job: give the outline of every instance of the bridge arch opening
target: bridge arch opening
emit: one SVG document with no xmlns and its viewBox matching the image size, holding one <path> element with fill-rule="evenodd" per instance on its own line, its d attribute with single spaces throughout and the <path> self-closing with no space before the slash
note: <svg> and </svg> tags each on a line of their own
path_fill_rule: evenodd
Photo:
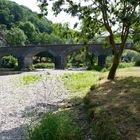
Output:
<svg viewBox="0 0 140 140">
<path fill-rule="evenodd" d="M 32 56 L 33 64 L 34 68 L 40 69 L 45 68 L 53 68 L 54 69 L 55 68 L 55 64 L 53 55 L 45 51 L 41 52 L 40 52 Z"/>
<path fill-rule="evenodd" d="M 77 51 L 73 51 L 69 53 L 66 57 L 66 68 L 75 68 L 84 67 L 85 65 L 85 54 L 84 50 L 75 50 Z"/>
</svg>

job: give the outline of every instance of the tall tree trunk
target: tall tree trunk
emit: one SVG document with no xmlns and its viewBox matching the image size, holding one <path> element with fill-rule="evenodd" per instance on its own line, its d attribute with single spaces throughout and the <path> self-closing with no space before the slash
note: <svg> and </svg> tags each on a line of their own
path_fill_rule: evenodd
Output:
<svg viewBox="0 0 140 140">
<path fill-rule="evenodd" d="M 111 67 L 110 71 L 108 75 L 108 79 L 110 80 L 114 80 L 117 68 L 118 68 L 120 60 L 120 55 L 119 54 L 115 54 L 113 59 L 113 63 Z"/>
</svg>

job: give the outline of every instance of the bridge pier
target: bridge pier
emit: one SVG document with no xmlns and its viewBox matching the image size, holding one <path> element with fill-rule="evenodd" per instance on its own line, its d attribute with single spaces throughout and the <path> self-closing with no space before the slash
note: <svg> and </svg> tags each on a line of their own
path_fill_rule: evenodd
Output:
<svg viewBox="0 0 140 140">
<path fill-rule="evenodd" d="M 55 68 L 56 69 L 65 69 L 66 65 L 66 58 L 63 56 L 57 56 L 54 58 Z"/>
<path fill-rule="evenodd" d="M 103 67 L 107 66 L 106 65 L 106 55 L 99 55 L 98 58 L 98 66 Z"/>
<path fill-rule="evenodd" d="M 22 56 L 18 58 L 18 64 L 20 69 L 23 70 L 21 69 L 26 69 L 33 64 L 33 62 L 32 58 L 28 57 L 24 57 Z"/>
</svg>

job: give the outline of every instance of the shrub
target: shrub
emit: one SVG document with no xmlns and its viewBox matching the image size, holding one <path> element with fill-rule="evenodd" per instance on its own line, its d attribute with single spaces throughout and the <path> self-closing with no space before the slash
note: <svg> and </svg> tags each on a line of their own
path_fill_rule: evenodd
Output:
<svg viewBox="0 0 140 140">
<path fill-rule="evenodd" d="M 136 61 L 140 56 L 140 54 L 138 52 L 130 50 L 124 50 L 123 54 L 122 55 L 122 61 L 125 62 L 129 62 Z"/>
<path fill-rule="evenodd" d="M 76 139 L 77 140 L 81 140 L 81 137 L 80 130 L 72 121 L 71 117 L 66 113 L 61 112 L 59 113 L 48 113 L 43 116 L 39 123 L 38 123 L 30 128 L 29 127 L 28 136 L 28 140 L 72 140 Z"/>
<path fill-rule="evenodd" d="M 34 66 L 35 65 L 31 65 L 27 67 L 27 70 L 31 71 L 35 69 Z"/>
<path fill-rule="evenodd" d="M 13 68 L 17 67 L 18 63 L 18 60 L 14 57 L 11 55 L 7 56 L 2 57 L 0 65 L 2 66 L 0 67 L 9 68 Z"/>
<path fill-rule="evenodd" d="M 125 62 L 121 62 L 119 65 L 119 68 L 124 68 L 133 67 L 134 66 L 134 62 L 128 62 L 130 63 Z"/>
<path fill-rule="evenodd" d="M 53 68 L 54 67 L 54 63 L 36 63 L 38 64 L 34 64 L 34 68 Z"/>
</svg>

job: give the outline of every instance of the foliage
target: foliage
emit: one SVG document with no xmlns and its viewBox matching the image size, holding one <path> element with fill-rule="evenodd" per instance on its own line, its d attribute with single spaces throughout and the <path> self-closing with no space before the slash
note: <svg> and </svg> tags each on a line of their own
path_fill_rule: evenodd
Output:
<svg viewBox="0 0 140 140">
<path fill-rule="evenodd" d="M 86 57 L 85 59 L 86 55 L 85 57 L 85 51 L 83 50 L 79 50 L 81 51 L 76 51 L 71 54 L 67 56 L 67 62 L 73 66 L 76 67 L 78 67 L 86 65 L 85 62 Z"/>
<path fill-rule="evenodd" d="M 98 87 L 92 89 L 86 96 L 84 100 L 86 109 L 87 109 L 91 122 L 92 127 L 93 139 L 98 140 L 121 140 L 128 139 L 132 140 L 137 139 L 140 137 L 140 128 L 136 125 L 139 124 L 140 118 L 139 119 L 140 110 L 139 112 L 140 91 L 140 85 L 139 87 L 140 81 L 140 69 L 136 67 L 132 68 L 122 69 L 118 71 L 118 78 L 113 81 L 108 81 L 104 79 L 99 83 L 98 82 Z"/>
<path fill-rule="evenodd" d="M 81 1 L 74 1 L 70 0 L 66 1 L 60 0 L 55 0 L 53 3 L 53 10 L 56 15 L 62 11 L 69 13 L 73 16 L 78 16 L 80 21 L 82 21 L 82 27 L 81 25 L 82 34 L 79 36 L 83 38 L 84 42 L 88 42 L 92 39 L 95 34 L 105 31 L 107 31 L 109 34 L 107 39 L 107 43 L 111 45 L 114 55 L 113 63 L 108 76 L 108 79 L 114 79 L 116 71 L 117 67 L 118 69 L 119 61 L 120 59 L 122 54 L 131 29 L 133 25 L 135 25 L 139 23 L 140 9 L 140 1 L 134 0 L 112 0 L 114 1 L 106 0 L 88 0 L 90 1 L 84 0 L 81 4 Z M 118 49 L 115 44 L 116 42 L 115 38 L 116 32 L 118 33 L 120 32 L 120 46 Z M 46 7 L 50 4 L 46 1 L 38 0 L 43 3 L 41 8 L 46 10 Z M 116 29 L 112 28 L 115 27 Z"/>
<path fill-rule="evenodd" d="M 52 23 L 45 18 L 39 19 L 36 13 L 32 12 L 31 10 L 24 6 L 21 6 L 17 4 L 14 2 L 12 2 L 8 0 L 0 0 L 0 10 L 1 8 L 0 15 L 0 24 L 2 24 L 6 25 L 9 30 L 12 26 L 17 24 L 17 23 L 22 21 L 23 22 L 30 21 L 31 23 L 35 25 L 36 29 L 40 31 L 41 33 L 42 31 L 47 32 L 47 30 L 50 34 L 51 29 L 51 25 Z"/>
<path fill-rule="evenodd" d="M 35 65 L 29 65 L 29 66 L 25 68 L 30 71 L 31 71 L 35 69 L 34 66 Z M 20 70 L 19 66 L 18 69 Z"/>
<path fill-rule="evenodd" d="M 0 15 L 0 24 L 2 24 L 6 25 L 8 29 L 12 27 L 10 26 L 14 25 L 12 24 L 22 19 L 23 17 L 24 19 L 24 14 L 23 10 L 19 5 L 18 7 L 15 3 L 11 2 L 7 1 L 9 0 L 0 0 L 0 10 L 1 8 Z"/>
<path fill-rule="evenodd" d="M 18 61 L 14 56 L 10 55 L 8 56 L 6 56 L 2 57 L 0 64 L 1 67 L 8 68 L 13 68 L 17 67 L 18 63 Z"/>
<path fill-rule="evenodd" d="M 36 63 L 38 64 L 34 64 L 34 68 L 54 68 L 54 63 Z"/>
<path fill-rule="evenodd" d="M 72 119 L 68 113 L 59 112 L 57 113 L 47 113 L 41 118 L 40 122 L 36 124 L 29 129 L 29 136 L 28 140 L 71 140 L 76 138 L 76 140 L 81 140 L 80 128 L 78 128 L 78 126 L 74 125 L 76 124 L 72 122 Z"/>
<path fill-rule="evenodd" d="M 25 34 L 28 38 L 28 39 L 31 43 L 33 39 L 32 39 L 35 32 L 36 32 L 36 28 L 35 28 L 34 24 L 30 23 L 32 22 L 27 21 L 25 22 L 20 22 L 18 26 L 21 30 L 23 30 Z"/>
<path fill-rule="evenodd" d="M 0 24 L 0 47 L 6 46 L 5 36 L 6 32 L 6 26 L 2 24 Z"/>
<path fill-rule="evenodd" d="M 40 75 L 31 74 L 29 75 L 24 75 L 20 77 L 20 80 L 19 85 L 22 85 L 20 86 L 25 85 L 34 84 L 35 83 L 41 79 L 42 79 L 42 76 Z"/>
<path fill-rule="evenodd" d="M 11 28 L 20 28 L 24 33 L 27 36 L 26 41 L 25 43 L 23 38 L 23 42 L 21 43 L 20 44 L 30 43 L 31 44 L 55 44 L 72 43 L 74 39 L 74 37 L 73 35 L 75 31 L 71 30 L 68 26 L 67 24 L 61 25 L 63 24 L 54 24 L 45 17 L 43 17 L 39 18 L 38 14 L 34 12 L 31 11 L 31 10 L 24 6 L 19 5 L 14 2 L 12 2 L 8 0 L 0 0 L 0 9 L 2 9 L 0 12 L 0 24 L 2 24 L 6 26 L 6 28 L 10 33 Z M 12 43 L 11 40 L 12 37 L 11 38 L 7 40 L 9 44 L 19 45 L 19 43 L 21 40 L 18 42 Z M 14 36 L 15 35 L 11 33 L 11 36 Z"/>
<path fill-rule="evenodd" d="M 27 38 L 23 31 L 20 29 L 16 27 L 12 28 L 10 29 L 12 30 L 8 30 L 6 34 L 6 40 L 9 46 L 10 45 L 17 45 L 24 46 Z"/>
<path fill-rule="evenodd" d="M 130 63 L 125 62 L 121 62 L 119 65 L 119 68 L 125 68 L 132 67 L 136 64 L 133 62 L 128 62 Z"/>
<path fill-rule="evenodd" d="M 133 40 L 135 44 L 135 45 L 139 45 L 140 41 L 140 24 L 139 23 L 137 24 L 133 27 L 134 32 L 133 30 Z M 139 47 L 140 49 L 140 46 Z"/>
<path fill-rule="evenodd" d="M 130 50 L 125 50 L 122 55 L 122 61 L 129 62 L 135 61 L 134 62 L 140 58 L 140 54 L 138 52 Z"/>
<path fill-rule="evenodd" d="M 57 23 L 55 24 L 53 24 L 52 27 L 53 29 L 52 34 L 56 36 L 59 36 L 61 39 L 66 40 L 64 41 L 68 44 L 72 44 L 71 43 L 75 42 L 74 39 L 75 38 L 74 35 L 76 31 L 73 30 L 69 28 L 68 24 L 62 24 L 64 25 Z"/>
<path fill-rule="evenodd" d="M 41 44 L 39 43 L 45 44 L 49 43 L 49 38 L 50 38 L 49 34 L 44 32 L 45 33 L 35 33 L 33 36 L 33 43 L 36 44 Z"/>
<path fill-rule="evenodd" d="M 53 33 L 52 32 L 52 22 L 45 18 L 39 18 L 37 14 L 35 13 L 31 14 L 31 11 L 29 12 L 30 16 L 28 17 L 28 21 L 30 21 L 33 25 L 34 23 L 34 25 L 36 28 L 36 30 L 42 33 L 45 32 L 49 34 Z"/>
<path fill-rule="evenodd" d="M 64 40 L 57 36 L 52 34 L 50 36 L 48 33 L 44 32 L 42 33 L 36 33 L 33 35 L 34 37 L 32 42 L 35 44 L 41 44 L 39 43 L 44 44 L 63 44 L 64 42 Z"/>
</svg>

